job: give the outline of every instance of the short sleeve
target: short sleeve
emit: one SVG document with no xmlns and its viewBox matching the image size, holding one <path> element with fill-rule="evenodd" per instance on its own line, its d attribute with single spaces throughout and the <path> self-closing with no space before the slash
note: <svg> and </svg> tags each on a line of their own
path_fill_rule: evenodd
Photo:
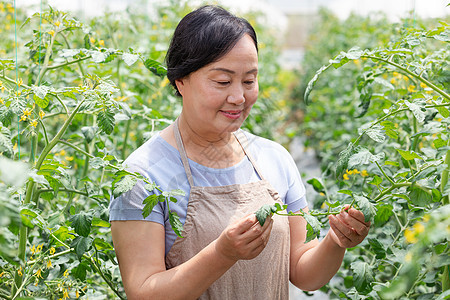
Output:
<svg viewBox="0 0 450 300">
<path fill-rule="evenodd" d="M 157 222 L 164 225 L 164 219 L 165 203 L 161 202 L 158 202 L 151 213 L 145 219 L 142 214 L 144 206 L 143 201 L 149 196 L 154 193 L 145 189 L 145 182 L 141 180 L 138 180 L 134 187 L 129 191 L 124 193 L 115 199 L 112 195 L 109 209 L 110 213 L 110 221 L 142 220 Z M 145 176 L 145 173 L 137 167 L 132 167 L 127 169 L 133 172 L 138 172 Z"/>
</svg>

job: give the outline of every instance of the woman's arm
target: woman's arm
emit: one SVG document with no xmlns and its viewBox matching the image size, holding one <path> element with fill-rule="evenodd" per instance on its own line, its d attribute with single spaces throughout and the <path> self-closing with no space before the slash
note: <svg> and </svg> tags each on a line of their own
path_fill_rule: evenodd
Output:
<svg viewBox="0 0 450 300">
<path fill-rule="evenodd" d="M 218 238 L 185 263 L 166 271 L 165 262 L 165 236 L 164 227 L 159 223 L 143 221 L 111 221 L 111 229 L 114 245 L 120 268 L 123 283 L 128 299 L 197 299 L 210 285 L 224 274 L 238 259 L 250 259 L 256 257 L 264 248 L 268 241 L 273 221 L 268 221 L 262 228 L 253 213 L 232 224 L 226 228 Z"/>
<path fill-rule="evenodd" d="M 353 247 L 362 242 L 367 235 L 371 224 L 364 222 L 364 216 L 359 210 L 346 208 L 338 216 L 329 216 L 330 229 L 325 237 L 321 242 L 314 240 L 305 244 L 306 236 L 306 222 L 303 217 L 289 216 L 291 245 L 290 248 L 290 281 L 296 286 L 301 289 L 310 291 L 318 289 L 327 283 L 337 272 L 342 262 L 345 253 L 345 249 Z M 303 211 L 308 211 L 307 208 Z"/>
</svg>

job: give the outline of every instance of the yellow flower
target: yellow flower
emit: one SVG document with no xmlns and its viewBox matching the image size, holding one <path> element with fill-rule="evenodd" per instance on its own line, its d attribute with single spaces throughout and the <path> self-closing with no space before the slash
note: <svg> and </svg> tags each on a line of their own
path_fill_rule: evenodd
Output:
<svg viewBox="0 0 450 300">
<path fill-rule="evenodd" d="M 67 289 L 63 289 L 63 299 L 69 298 L 68 292 Z"/>
<path fill-rule="evenodd" d="M 392 78 L 390 81 L 391 84 L 395 84 L 396 82 L 395 78 Z"/>
<path fill-rule="evenodd" d="M 92 37 L 90 39 L 90 43 L 93 44 L 94 44 L 96 40 Z"/>
<path fill-rule="evenodd" d="M 27 120 L 27 116 L 23 115 L 22 115 L 20 119 L 20 121 L 26 121 Z"/>
<path fill-rule="evenodd" d="M 413 225 L 413 226 L 415 233 L 419 234 L 423 232 L 424 232 L 425 228 L 423 224 L 419 222 L 418 222 Z"/>
<path fill-rule="evenodd" d="M 31 114 L 31 112 L 28 108 L 24 110 L 23 113 L 24 116 L 30 116 Z"/>
<path fill-rule="evenodd" d="M 59 27 L 61 25 L 60 21 L 57 21 L 53 24 L 57 27 Z"/>
<path fill-rule="evenodd" d="M 49 259 L 46 264 L 46 268 L 49 269 L 52 267 L 52 264 L 50 259 Z"/>
<path fill-rule="evenodd" d="M 42 274 L 42 270 L 40 269 L 38 269 L 35 274 L 36 277 L 39 278 L 43 278 L 41 272 Z"/>
<path fill-rule="evenodd" d="M 58 155 L 63 156 L 67 153 L 66 152 L 63 148 L 58 154 Z"/>
<path fill-rule="evenodd" d="M 73 161 L 74 159 L 74 157 L 72 156 L 67 156 L 66 155 L 65 160 L 69 161 Z"/>
<path fill-rule="evenodd" d="M 429 214 L 425 214 L 423 217 L 423 220 L 425 223 L 429 221 L 430 219 L 430 215 Z"/>
<path fill-rule="evenodd" d="M 1 97 L 0 100 L 0 104 L 4 104 L 4 101 Z"/>
<path fill-rule="evenodd" d="M 420 85 L 421 88 L 427 88 L 427 85 L 425 83 L 421 82 Z"/>
<path fill-rule="evenodd" d="M 48 35 L 49 33 L 52 37 L 53 36 L 55 35 L 55 31 L 54 30 L 50 30 L 49 32 L 48 30 Z"/>
<path fill-rule="evenodd" d="M 37 246 L 36 249 L 36 253 L 38 253 L 42 251 L 43 245 L 44 244 L 41 244 Z"/>
<path fill-rule="evenodd" d="M 69 274 L 69 269 L 66 269 L 63 274 L 64 277 L 67 277 Z"/>
<path fill-rule="evenodd" d="M 19 78 L 17 84 L 19 88 L 23 83 L 23 82 L 22 78 Z"/>
<path fill-rule="evenodd" d="M 408 77 L 404 75 L 403 77 L 404 81 L 408 82 L 409 81 L 409 77 Z"/>
<path fill-rule="evenodd" d="M 4 276 L 5 272 L 1 272 L 3 273 L 0 273 L 0 278 Z"/>
<path fill-rule="evenodd" d="M 347 168 L 346 173 L 349 175 L 353 175 L 354 171 L 352 170 L 349 171 Z"/>
<path fill-rule="evenodd" d="M 99 40 L 99 45 L 101 46 L 105 46 L 105 44 L 104 40 Z"/>
<path fill-rule="evenodd" d="M 80 298 L 78 297 L 80 296 L 78 290 L 75 292 L 76 298 Z"/>
<path fill-rule="evenodd" d="M 348 174 L 344 174 L 343 177 L 344 180 L 349 180 L 349 178 Z"/>
<path fill-rule="evenodd" d="M 34 127 L 35 128 L 38 124 L 37 120 L 33 120 L 30 122 L 30 126 Z"/>
<path fill-rule="evenodd" d="M 417 243 L 418 240 L 415 235 L 415 231 L 408 228 L 408 229 L 405 230 L 404 235 L 407 242 L 412 244 Z"/>
<path fill-rule="evenodd" d="M 56 252 L 54 251 L 56 251 L 54 247 L 51 247 L 49 252 L 51 256 L 52 255 Z"/>
<path fill-rule="evenodd" d="M 353 174 L 360 174 L 360 173 L 357 169 L 353 169 Z"/>
<path fill-rule="evenodd" d="M 394 71 L 393 74 L 393 76 L 397 78 L 397 79 L 401 79 L 402 77 L 403 76 L 399 73 Z"/>
<path fill-rule="evenodd" d="M 42 120 L 45 115 L 45 112 L 41 110 L 39 112 L 39 116 Z"/>
<path fill-rule="evenodd" d="M 169 84 L 170 82 L 168 78 L 166 77 L 165 76 L 164 80 L 161 81 L 160 86 L 162 88 L 163 88 Z"/>
<path fill-rule="evenodd" d="M 409 93 L 410 91 L 410 93 L 414 92 L 416 87 L 413 85 L 409 85 L 407 89 Z"/>
<path fill-rule="evenodd" d="M 406 256 L 405 254 L 405 260 L 406 262 L 410 262 L 412 259 L 412 254 L 410 252 L 407 252 Z"/>
<path fill-rule="evenodd" d="M 30 249 L 31 254 L 35 254 L 36 252 L 36 247 L 34 244 Z"/>
<path fill-rule="evenodd" d="M 326 208 L 326 204 L 324 201 L 321 206 L 321 209 L 325 209 Z"/>
<path fill-rule="evenodd" d="M 22 267 L 20 265 L 20 267 L 17 271 L 18 275 L 21 276 L 23 275 L 22 271 Z"/>
<path fill-rule="evenodd" d="M 369 176 L 368 172 L 366 171 L 368 170 L 365 170 L 361 171 L 361 176 L 365 177 Z"/>
</svg>

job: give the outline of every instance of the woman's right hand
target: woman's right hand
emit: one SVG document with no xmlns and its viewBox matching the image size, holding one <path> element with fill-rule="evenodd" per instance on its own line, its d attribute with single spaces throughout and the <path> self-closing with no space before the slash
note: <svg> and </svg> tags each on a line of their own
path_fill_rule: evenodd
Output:
<svg viewBox="0 0 450 300">
<path fill-rule="evenodd" d="M 245 260 L 249 260 L 254 258 L 260 254 L 268 243 L 273 223 L 273 221 L 270 216 L 266 220 L 263 227 L 260 225 L 254 213 L 247 216 L 231 224 L 226 228 L 224 230 L 216 241 L 216 251 L 228 259 L 235 261 L 243 259 Z"/>
</svg>

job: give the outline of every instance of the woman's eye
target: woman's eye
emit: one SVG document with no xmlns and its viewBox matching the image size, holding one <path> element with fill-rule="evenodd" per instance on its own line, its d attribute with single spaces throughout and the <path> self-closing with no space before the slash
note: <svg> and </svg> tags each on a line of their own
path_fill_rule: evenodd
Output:
<svg viewBox="0 0 450 300">
<path fill-rule="evenodd" d="M 244 83 L 248 85 L 251 85 L 255 82 L 253 81 L 245 81 Z"/>
<path fill-rule="evenodd" d="M 220 85 L 227 85 L 231 82 L 227 81 L 218 81 L 217 83 Z"/>
</svg>

